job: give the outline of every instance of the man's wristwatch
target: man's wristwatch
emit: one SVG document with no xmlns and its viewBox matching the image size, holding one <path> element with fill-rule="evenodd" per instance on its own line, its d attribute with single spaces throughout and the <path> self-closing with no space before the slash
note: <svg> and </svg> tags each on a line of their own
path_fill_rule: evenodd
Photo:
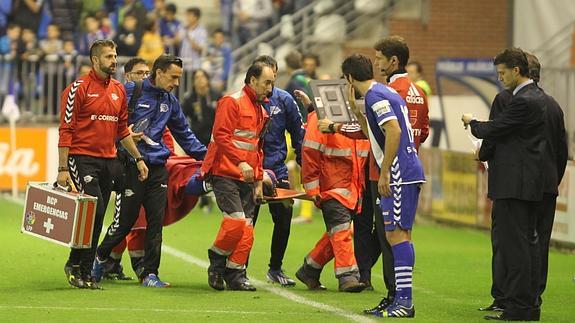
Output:
<svg viewBox="0 0 575 323">
<path fill-rule="evenodd" d="M 136 163 L 138 163 L 140 161 L 145 161 L 144 157 L 142 156 L 137 157 L 135 159 Z"/>
<path fill-rule="evenodd" d="M 58 167 L 58 172 L 68 172 L 69 170 L 70 169 L 66 166 L 60 166 L 62 167 Z"/>
<path fill-rule="evenodd" d="M 328 125 L 328 129 L 329 129 L 331 133 L 336 133 L 335 127 L 335 123 L 331 123 Z"/>
</svg>

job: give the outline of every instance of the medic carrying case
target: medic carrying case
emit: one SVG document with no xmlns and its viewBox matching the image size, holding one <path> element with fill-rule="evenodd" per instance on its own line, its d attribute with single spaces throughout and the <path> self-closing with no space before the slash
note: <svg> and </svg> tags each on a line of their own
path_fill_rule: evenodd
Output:
<svg viewBox="0 0 575 323">
<path fill-rule="evenodd" d="M 27 186 L 21 231 L 28 234 L 62 245 L 74 248 L 90 248 L 91 246 L 96 207 L 97 203 L 97 198 L 89 195 L 75 192 L 68 192 L 58 188 L 54 188 L 53 184 L 40 182 L 30 182 Z"/>
</svg>

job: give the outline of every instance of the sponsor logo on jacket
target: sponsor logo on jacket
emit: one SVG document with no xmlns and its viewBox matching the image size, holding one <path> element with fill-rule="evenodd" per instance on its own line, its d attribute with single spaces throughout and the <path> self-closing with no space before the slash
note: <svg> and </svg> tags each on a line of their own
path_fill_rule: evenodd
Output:
<svg viewBox="0 0 575 323">
<path fill-rule="evenodd" d="M 117 116 L 111 115 L 94 115 L 96 114 L 90 116 L 91 120 L 95 121 L 96 120 L 103 121 L 118 122 L 119 118 Z"/>
<path fill-rule="evenodd" d="M 407 103 L 416 104 L 424 104 L 424 100 L 423 97 L 421 97 L 418 91 L 415 87 L 414 84 L 411 84 L 408 91 L 408 95 L 406 97 L 406 101 Z"/>
</svg>

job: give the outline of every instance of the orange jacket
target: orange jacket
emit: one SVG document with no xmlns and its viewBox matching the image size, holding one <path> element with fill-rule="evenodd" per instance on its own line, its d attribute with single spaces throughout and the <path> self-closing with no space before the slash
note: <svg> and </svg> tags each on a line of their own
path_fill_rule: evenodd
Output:
<svg viewBox="0 0 575 323">
<path fill-rule="evenodd" d="M 350 209 L 360 211 L 365 179 L 364 168 L 369 151 L 369 141 L 364 139 L 354 140 L 340 134 L 323 134 L 317 129 L 318 121 L 316 113 L 312 112 L 308 116 L 307 129 L 302 147 L 302 182 L 307 194 L 311 196 L 320 195 L 320 203 L 326 200 L 335 199 Z"/>
<path fill-rule="evenodd" d="M 238 164 L 243 161 L 247 162 L 254 170 L 254 180 L 261 180 L 263 176 L 263 153 L 260 135 L 268 119 L 267 114 L 261 104 L 256 101 L 256 92 L 247 85 L 241 90 L 225 96 L 219 100 L 217 105 L 211 141 L 208 146 L 208 150 L 201 169 L 203 174 L 208 174 L 230 178 L 243 181 L 244 179 Z"/>
</svg>

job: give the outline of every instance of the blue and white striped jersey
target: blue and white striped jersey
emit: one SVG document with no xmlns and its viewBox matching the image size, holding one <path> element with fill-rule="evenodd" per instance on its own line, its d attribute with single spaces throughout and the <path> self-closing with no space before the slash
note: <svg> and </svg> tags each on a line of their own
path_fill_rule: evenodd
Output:
<svg viewBox="0 0 575 323">
<path fill-rule="evenodd" d="M 365 95 L 366 117 L 368 122 L 370 142 L 372 151 L 377 164 L 380 169 L 384 158 L 385 144 L 385 134 L 382 128 L 383 124 L 394 119 L 398 121 L 401 131 L 400 144 L 395 158 L 390 169 L 391 185 L 399 185 L 425 182 L 425 179 L 422 166 L 416 151 L 413 139 L 413 134 L 409 120 L 407 104 L 396 91 L 390 87 L 374 81 Z"/>
</svg>

